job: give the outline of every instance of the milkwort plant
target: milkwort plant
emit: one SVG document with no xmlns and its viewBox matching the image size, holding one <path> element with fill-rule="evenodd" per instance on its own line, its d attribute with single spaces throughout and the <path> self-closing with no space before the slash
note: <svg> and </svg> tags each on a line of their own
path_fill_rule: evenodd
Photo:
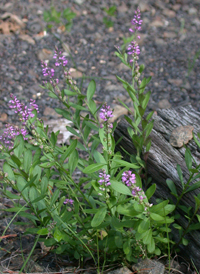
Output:
<svg viewBox="0 0 200 274">
<path fill-rule="evenodd" d="M 144 191 L 142 187 L 141 170 L 145 169 L 145 164 L 141 157 L 142 153 L 147 153 L 151 145 L 149 135 L 153 127 L 152 114 L 144 116 L 151 92 L 145 92 L 145 88 L 151 78 L 139 80 L 144 67 L 138 64 L 140 49 L 135 39 L 128 48 L 128 54 L 121 54 L 120 50 L 115 54 L 132 70 L 132 84 L 118 77 L 134 104 L 134 121 L 127 116 L 125 117 L 130 126 L 129 131 L 137 151 L 135 156 L 131 158 L 132 163 L 125 161 L 120 153 L 115 151 L 115 142 L 113 134 L 117 123 L 110 122 L 114 111 L 106 103 L 98 107 L 93 99 L 96 85 L 93 80 L 89 83 L 86 94 L 81 93 L 75 82 L 72 78 L 67 67 L 68 62 L 59 50 L 55 48 L 55 68 L 50 67 L 46 62 L 42 64 L 43 74 L 46 80 L 42 88 L 49 90 L 49 96 L 62 102 L 63 108 L 56 108 L 56 112 L 74 124 L 65 128 L 74 135 L 69 144 L 57 145 L 57 138 L 59 131 L 49 133 L 48 127 L 44 127 L 43 121 L 37 118 L 38 107 L 35 102 L 31 102 L 31 107 L 25 107 L 15 96 L 10 102 L 22 121 L 23 130 L 12 128 L 10 134 L 7 130 L 2 138 L 1 157 L 4 161 L 3 168 L 1 174 L 3 178 L 1 192 L 13 201 L 13 207 L 6 210 L 27 218 L 36 228 L 27 228 L 26 233 L 37 234 L 36 241 L 42 241 L 57 254 L 65 253 L 77 259 L 92 258 L 98 267 L 98 271 L 107 262 L 121 261 L 127 263 L 136 262 L 139 256 L 153 256 L 165 253 L 171 240 L 167 236 L 170 231 L 169 225 L 175 220 L 168 215 L 173 211 L 175 206 L 170 204 L 168 200 L 155 205 L 148 202 L 155 191 L 155 184 Z M 140 12 L 138 8 L 132 21 L 133 29 L 129 30 L 139 38 L 138 32 L 141 26 Z M 59 80 L 55 75 L 57 66 L 62 66 L 66 87 L 60 91 L 58 86 Z M 78 182 L 73 179 L 77 169 L 83 173 Z M 8 186 L 12 187 L 19 194 L 14 194 Z M 25 200 L 25 205 L 22 206 L 21 200 Z M 127 109 L 131 111 L 125 104 L 121 102 Z M 19 225 L 25 225 L 22 221 Z"/>
</svg>

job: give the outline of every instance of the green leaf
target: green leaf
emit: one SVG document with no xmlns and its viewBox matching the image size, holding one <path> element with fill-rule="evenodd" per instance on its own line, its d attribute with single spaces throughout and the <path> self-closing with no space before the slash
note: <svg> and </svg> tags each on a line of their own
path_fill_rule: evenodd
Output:
<svg viewBox="0 0 200 274">
<path fill-rule="evenodd" d="M 177 170 L 179 178 L 181 182 L 183 189 L 184 187 L 184 183 L 183 176 L 181 168 L 179 164 L 177 164 Z"/>
<path fill-rule="evenodd" d="M 95 150 L 93 154 L 94 158 L 97 163 L 101 163 L 102 165 L 102 163 L 106 164 L 107 163 L 105 159 L 104 158 L 101 153 L 96 150 Z"/>
<path fill-rule="evenodd" d="M 38 192 L 35 187 L 30 187 L 29 192 L 29 198 L 32 204 L 34 204 L 34 200 L 36 200 L 38 196 L 39 193 Z"/>
<path fill-rule="evenodd" d="M 131 163 L 128 162 L 123 160 L 118 159 L 114 159 L 112 160 L 120 166 L 123 166 L 128 168 L 137 169 L 139 168 L 139 166 L 135 164 Z"/>
<path fill-rule="evenodd" d="M 53 147 L 55 147 L 57 141 L 57 137 L 55 133 L 53 131 L 51 134 L 50 142 L 52 143 Z"/>
<path fill-rule="evenodd" d="M 88 111 L 87 108 L 84 107 L 78 104 L 77 104 L 70 102 L 69 101 L 69 105 L 74 108 L 81 111 L 81 110 L 86 111 Z"/>
<path fill-rule="evenodd" d="M 94 80 L 91 80 L 88 86 L 87 91 L 87 100 L 88 102 L 92 99 L 96 89 L 96 84 Z"/>
<path fill-rule="evenodd" d="M 35 176 L 36 176 L 35 179 L 34 183 L 37 184 L 41 181 L 39 181 L 40 179 L 42 170 L 40 166 L 36 165 L 33 170 L 32 173 L 33 178 Z"/>
<path fill-rule="evenodd" d="M 145 193 L 146 196 L 148 200 L 152 197 L 155 192 L 156 188 L 156 184 L 154 184 L 150 187 L 149 187 Z"/>
<path fill-rule="evenodd" d="M 151 94 L 151 91 L 149 91 L 145 94 L 145 98 L 142 103 L 142 108 L 146 110 L 146 108 L 148 104 Z"/>
<path fill-rule="evenodd" d="M 62 115 L 62 116 L 70 121 L 71 121 L 71 116 L 70 112 L 67 111 L 63 109 L 57 108 L 55 108 L 55 110 L 58 114 Z"/>
<path fill-rule="evenodd" d="M 4 191 L 6 192 L 4 192 L 7 197 L 11 199 L 15 199 L 19 200 L 21 197 L 15 194 L 14 194 L 7 190 Z"/>
<path fill-rule="evenodd" d="M 64 93 L 69 96 L 73 96 L 78 95 L 78 92 L 75 92 L 70 90 L 64 89 Z"/>
<path fill-rule="evenodd" d="M 118 248 L 122 248 L 123 244 L 123 240 L 121 234 L 116 236 L 115 237 L 115 244 Z"/>
<path fill-rule="evenodd" d="M 75 149 L 77 145 L 77 141 L 78 143 L 77 139 L 76 139 L 72 141 L 70 145 L 60 158 L 60 161 L 63 162 L 64 162 L 66 158 L 70 156 L 70 155 Z"/>
<path fill-rule="evenodd" d="M 148 230 L 149 230 L 150 226 L 150 221 L 146 218 L 143 220 L 142 221 L 139 225 L 138 227 L 138 231 L 139 233 L 143 233 Z"/>
<path fill-rule="evenodd" d="M 20 192 L 22 193 L 26 201 L 30 200 L 29 199 L 28 192 L 28 187 L 26 188 L 28 182 L 22 177 L 20 175 L 17 179 L 17 184 L 16 184 L 19 191 Z"/>
<path fill-rule="evenodd" d="M 189 171 L 192 167 L 192 159 L 191 152 L 188 147 L 187 149 L 186 147 L 185 156 L 185 161 L 188 169 Z"/>
<path fill-rule="evenodd" d="M 172 194 L 176 197 L 178 197 L 177 190 L 176 192 L 176 187 L 173 181 L 169 179 L 166 180 L 167 185 L 169 188 Z"/>
<path fill-rule="evenodd" d="M 74 150 L 69 157 L 68 163 L 70 175 L 72 175 L 72 174 L 77 166 L 79 158 L 78 151 L 76 150 Z"/>
<path fill-rule="evenodd" d="M 24 140 L 22 135 L 21 134 L 17 136 L 14 142 L 14 147 L 16 147 L 14 150 L 14 154 L 19 158 L 23 152 L 24 148 Z"/>
<path fill-rule="evenodd" d="M 99 208 L 98 211 L 94 216 L 91 222 L 91 226 L 94 227 L 96 227 L 100 225 L 104 220 L 107 212 L 107 208 L 105 207 L 101 207 L 103 208 Z"/>
<path fill-rule="evenodd" d="M 80 135 L 78 131 L 73 128 L 69 126 L 66 126 L 66 129 L 74 135 L 78 137 L 80 137 Z"/>
<path fill-rule="evenodd" d="M 150 229 L 148 230 L 142 234 L 142 240 L 145 245 L 147 245 L 151 243 L 152 235 L 152 230 Z"/>
<path fill-rule="evenodd" d="M 36 216 L 31 214 L 27 212 L 19 212 L 19 215 L 28 219 L 32 221 L 39 221 L 39 220 Z"/>
<path fill-rule="evenodd" d="M 3 164 L 3 169 L 4 173 L 7 173 L 8 175 L 8 179 L 12 181 L 15 181 L 15 176 L 13 171 L 11 167 L 6 163 Z"/>
<path fill-rule="evenodd" d="M 187 239 L 183 238 L 182 239 L 182 244 L 185 246 L 187 246 L 189 242 L 188 241 Z"/>
<path fill-rule="evenodd" d="M 18 168 L 19 167 L 21 166 L 21 162 L 18 157 L 14 156 L 16 155 L 11 155 L 11 158 L 13 162 L 17 164 Z"/>
<path fill-rule="evenodd" d="M 56 228 L 53 235 L 54 239 L 58 242 L 60 242 L 62 240 L 63 236 L 62 237 L 62 233 L 56 226 Z"/>
<path fill-rule="evenodd" d="M 149 253 L 153 253 L 155 250 L 155 242 L 153 238 L 153 237 L 150 238 L 150 242 L 147 246 L 147 249 Z"/>
<path fill-rule="evenodd" d="M 186 193 L 193 191 L 196 189 L 200 188 L 200 181 L 196 182 L 192 185 L 190 186 L 189 186 L 185 192 Z"/>
<path fill-rule="evenodd" d="M 128 240 L 124 242 L 123 246 L 123 250 L 126 255 L 130 253 L 131 247 L 130 243 L 130 239 L 128 239 Z"/>
<path fill-rule="evenodd" d="M 60 193 L 59 189 L 56 189 L 54 192 L 50 202 L 50 208 L 52 208 L 52 207 L 55 203 L 58 198 Z"/>
<path fill-rule="evenodd" d="M 156 221 L 163 221 L 164 219 L 165 218 L 161 216 L 158 214 L 154 213 L 150 213 L 150 218 Z"/>
<path fill-rule="evenodd" d="M 121 182 L 119 182 L 115 180 L 110 180 L 111 186 L 112 189 L 122 194 L 132 196 L 132 194 L 130 188 L 129 188 Z"/>
<path fill-rule="evenodd" d="M 27 149 L 29 150 L 25 150 L 24 155 L 23 163 L 25 172 L 28 174 L 32 163 L 32 154 L 31 150 Z"/>
<path fill-rule="evenodd" d="M 42 235 L 48 235 L 48 229 L 46 228 L 41 228 L 43 229 L 39 229 L 37 232 L 37 234 Z"/>
<path fill-rule="evenodd" d="M 153 128 L 154 124 L 154 120 L 152 120 L 145 128 L 146 133 L 145 134 L 145 138 L 147 138 L 150 134 Z"/>
<path fill-rule="evenodd" d="M 32 203 L 37 203 L 38 206 L 40 204 L 38 202 L 42 200 L 46 197 L 46 194 L 44 194 L 37 197 L 37 198 L 32 201 Z M 38 193 L 38 192 L 37 191 L 37 193 Z"/>
<path fill-rule="evenodd" d="M 105 164 L 95 163 L 96 164 L 92 164 L 86 167 L 83 171 L 85 173 L 89 173 L 87 174 L 92 173 L 98 171 L 104 167 L 105 167 Z"/>
<path fill-rule="evenodd" d="M 50 91 L 48 93 L 49 98 L 50 97 L 56 99 L 59 97 L 54 93 Z"/>
<path fill-rule="evenodd" d="M 163 201 L 156 205 L 154 205 L 150 208 L 150 212 L 157 213 L 158 212 L 159 213 L 162 209 L 163 211 L 163 207 L 164 209 L 167 204 L 168 206 L 169 200 L 164 200 L 166 201 Z"/>
<path fill-rule="evenodd" d="M 197 224 L 192 224 L 190 225 L 188 230 L 190 231 L 195 230 L 199 230 L 200 228 L 200 223 L 195 223 Z"/>
</svg>

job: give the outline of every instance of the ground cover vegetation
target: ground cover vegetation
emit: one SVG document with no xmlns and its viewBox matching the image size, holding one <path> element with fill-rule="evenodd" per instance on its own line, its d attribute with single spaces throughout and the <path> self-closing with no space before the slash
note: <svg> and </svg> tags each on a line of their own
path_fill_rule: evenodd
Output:
<svg viewBox="0 0 200 274">
<path fill-rule="evenodd" d="M 115 151 L 114 129 L 118 124 L 109 122 L 113 115 L 113 111 L 110 106 L 105 103 L 98 108 L 93 98 L 96 86 L 94 79 L 89 83 L 86 94 L 82 93 L 69 73 L 68 61 L 59 49 L 55 47 L 55 63 L 54 67 L 47 63 L 42 63 L 42 72 L 46 79 L 42 87 L 49 91 L 49 96 L 62 102 L 63 108 L 57 108 L 56 112 L 73 123 L 65 128 L 72 133 L 74 137 L 70 139 L 69 144 L 57 145 L 57 137 L 59 132 L 49 132 L 37 115 L 39 111 L 38 107 L 32 99 L 28 106 L 20 101 L 11 93 L 10 108 L 14 109 L 21 122 L 21 127 L 7 125 L 6 129 L 1 137 L 1 157 L 4 161 L 2 172 L 1 193 L 13 201 L 13 207 L 6 211 L 16 212 L 11 221 L 12 223 L 17 215 L 25 217 L 30 221 L 30 227 L 25 232 L 36 235 L 33 251 L 37 242 L 42 242 L 56 254 L 67 254 L 71 257 L 81 261 L 85 258 L 92 258 L 100 273 L 106 264 L 118 261 L 128 265 L 137 261 L 139 257 L 150 257 L 167 255 L 170 261 L 171 252 L 178 251 L 180 244 L 188 245 L 185 235 L 189 232 L 200 228 L 200 217 L 197 213 L 200 206 L 200 195 L 194 197 L 195 209 L 184 208 L 181 204 L 181 199 L 185 193 L 199 188 L 200 166 L 195 163 L 189 148 L 185 149 L 185 161 L 190 174 L 189 180 L 185 183 L 179 165 L 177 169 L 182 187 L 182 193 L 178 193 L 173 182 L 169 179 L 166 183 L 176 200 L 175 204 L 168 200 L 159 200 L 156 205 L 151 203 L 151 198 L 156 189 L 156 184 L 150 184 L 150 179 L 146 175 L 146 167 L 145 160 L 151 147 L 150 135 L 154 122 L 152 118 L 153 112 L 147 114 L 146 110 L 151 95 L 151 91 L 146 91 L 146 87 L 151 78 L 145 78 L 141 79 L 144 66 L 138 64 L 140 49 L 137 41 L 142 23 L 140 10 L 136 9 L 130 30 L 133 39 L 127 47 L 117 48 L 116 55 L 132 72 L 132 79 L 131 83 L 117 76 L 118 81 L 122 84 L 132 100 L 134 112 L 124 102 L 120 102 L 134 118 L 124 116 L 129 125 L 128 132 L 137 151 L 136 155 L 130 155 L 130 162 L 125 161 L 120 153 Z M 185 230 L 175 222 L 179 217 L 175 210 L 179 207 L 184 211 L 188 219 L 188 225 Z M 179 241 L 175 243 L 170 233 L 172 226 L 179 231 Z M 83 174 L 78 183 L 74 182 L 73 175 L 78 169 Z M 60 79 L 65 81 L 66 87 L 60 91 L 58 85 Z M 62 67 L 62 75 L 58 77 L 56 68 Z M 198 139 L 194 136 L 195 143 L 200 147 Z M 19 225 L 25 225 L 22 221 Z M 26 261 L 21 270 L 25 267 Z"/>
</svg>

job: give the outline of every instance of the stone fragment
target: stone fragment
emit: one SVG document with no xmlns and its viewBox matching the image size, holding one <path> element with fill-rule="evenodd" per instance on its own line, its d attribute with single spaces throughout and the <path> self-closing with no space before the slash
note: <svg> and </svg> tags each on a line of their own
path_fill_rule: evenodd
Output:
<svg viewBox="0 0 200 274">
<path fill-rule="evenodd" d="M 7 121 L 7 117 L 8 118 L 6 113 L 1 113 L 0 116 L 0 121 L 4 122 Z"/>
<path fill-rule="evenodd" d="M 165 266 L 161 263 L 155 260 L 145 259 L 132 266 L 133 271 L 137 271 L 137 273 L 144 274 L 164 274 L 165 268 Z"/>
<path fill-rule="evenodd" d="M 37 55 L 38 59 L 42 61 L 49 60 L 53 59 L 53 51 L 43 48 L 43 49 L 38 51 Z"/>
<path fill-rule="evenodd" d="M 172 132 L 170 139 L 170 143 L 173 147 L 177 147 L 179 148 L 183 146 L 183 144 L 187 144 L 193 137 L 193 135 L 192 133 L 194 129 L 194 127 L 190 125 L 185 125 L 187 126 L 180 126 L 174 129 Z"/>
<path fill-rule="evenodd" d="M 164 32 L 163 35 L 165 38 L 174 38 L 178 35 L 174 32 Z"/>
<path fill-rule="evenodd" d="M 160 100 L 158 103 L 158 108 L 162 109 L 166 109 L 171 108 L 171 105 L 167 99 L 162 99 L 164 100 Z"/>
<path fill-rule="evenodd" d="M 44 116 L 48 116 L 53 118 L 62 117 L 62 115 L 60 115 L 53 109 L 49 107 L 45 107 L 44 114 L 43 112 Z"/>
<path fill-rule="evenodd" d="M 173 85 L 179 86 L 183 83 L 182 79 L 168 79 L 168 82 L 171 84 L 175 84 Z"/>
<path fill-rule="evenodd" d="M 73 68 L 70 68 L 69 71 L 73 79 L 74 78 L 81 78 L 83 76 L 82 72 L 79 71 Z"/>
<path fill-rule="evenodd" d="M 164 9 L 163 12 L 164 15 L 171 18 L 176 17 L 176 12 L 172 10 L 168 9 Z"/>
<path fill-rule="evenodd" d="M 120 63 L 117 67 L 118 71 L 128 71 L 131 69 L 123 63 Z"/>
<path fill-rule="evenodd" d="M 157 19 L 153 20 L 152 24 L 151 22 L 150 25 L 152 27 L 163 27 L 164 25 L 164 24 L 161 19 L 162 18 L 155 18 Z"/>
<path fill-rule="evenodd" d="M 114 85 L 110 84 L 112 85 L 109 84 L 109 85 L 105 87 L 105 90 L 110 92 L 114 91 L 117 92 L 115 91 L 120 91 L 120 92 L 124 91 L 124 90 L 123 86 L 119 85 Z"/>
<path fill-rule="evenodd" d="M 30 44 L 35 45 L 35 42 L 33 38 L 26 34 L 23 34 L 19 35 L 19 38 L 24 41 L 28 42 Z"/>
<path fill-rule="evenodd" d="M 117 120 L 120 116 L 124 115 L 128 115 L 128 110 L 124 107 L 120 105 L 116 105 L 114 106 L 113 117 L 108 120 L 112 123 Z"/>
<path fill-rule="evenodd" d="M 199 11 L 195 8 L 193 7 L 188 9 L 188 14 L 191 15 L 196 15 L 198 12 Z"/>
<path fill-rule="evenodd" d="M 124 266 L 124 267 L 117 269 L 116 269 L 112 271 L 107 272 L 107 274 L 131 274 L 132 273 L 128 268 Z"/>
</svg>

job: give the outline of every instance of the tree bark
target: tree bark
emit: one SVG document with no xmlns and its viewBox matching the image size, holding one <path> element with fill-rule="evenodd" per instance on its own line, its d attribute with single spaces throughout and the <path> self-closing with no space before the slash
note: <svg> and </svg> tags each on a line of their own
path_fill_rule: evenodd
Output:
<svg viewBox="0 0 200 274">
<path fill-rule="evenodd" d="M 154 123 L 154 127 L 150 136 L 152 140 L 152 145 L 147 160 L 147 173 L 152 179 L 152 183 L 156 183 L 156 191 L 152 198 L 152 202 L 155 204 L 157 198 L 164 199 L 169 199 L 175 203 L 176 201 L 175 197 L 171 194 L 169 189 L 166 183 L 166 179 L 170 179 L 175 183 L 178 195 L 180 195 L 182 191 L 182 186 L 176 168 L 178 163 L 180 165 L 182 170 L 184 181 L 186 183 L 189 177 L 189 172 L 185 163 L 185 147 L 177 148 L 173 147 L 169 142 L 170 136 L 173 130 L 174 129 L 179 126 L 192 125 L 194 128 L 193 132 L 196 137 L 198 132 L 200 132 L 200 113 L 196 111 L 190 106 L 185 107 L 181 107 L 174 109 L 169 109 L 159 110 L 153 115 Z M 128 124 L 124 118 L 118 124 L 115 130 L 114 135 L 116 141 L 122 138 L 122 140 L 116 145 L 116 150 L 121 152 L 125 157 L 124 148 L 129 154 L 134 154 L 136 151 L 127 130 Z M 186 236 L 189 241 L 189 246 L 180 246 L 181 249 L 187 257 L 193 260 L 197 268 L 200 268 L 200 230 L 196 230 Z M 181 201 L 181 205 L 194 208 L 195 203 L 194 200 L 194 196 L 197 196 L 200 192 L 199 188 L 184 195 Z M 193 139 L 186 145 L 190 148 L 192 155 L 197 163 L 200 164 L 200 151 Z M 185 213 L 179 209 L 180 218 L 176 221 L 185 229 L 189 221 L 184 217 Z M 178 242 L 179 236 L 178 231 L 173 229 L 174 240 Z M 200 209 L 198 213 L 200 215 Z"/>
</svg>

